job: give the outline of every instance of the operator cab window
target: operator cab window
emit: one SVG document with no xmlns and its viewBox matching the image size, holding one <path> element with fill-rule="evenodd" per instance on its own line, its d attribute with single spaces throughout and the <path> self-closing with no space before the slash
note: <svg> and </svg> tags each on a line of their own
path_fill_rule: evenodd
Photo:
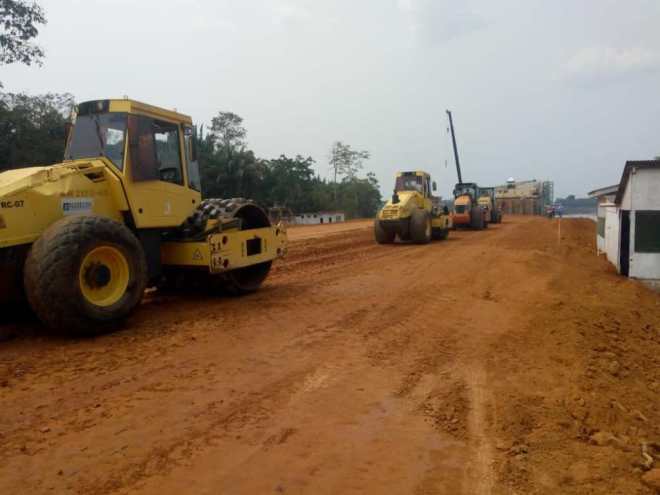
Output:
<svg viewBox="0 0 660 495">
<path fill-rule="evenodd" d="M 160 180 L 176 184 L 183 185 L 183 179 L 180 148 L 178 125 L 156 121 L 154 121 L 154 132 L 155 148 Z"/>
<path fill-rule="evenodd" d="M 123 170 L 124 158 L 124 138 L 126 126 L 126 113 L 95 113 L 80 115 L 76 118 L 75 124 L 65 152 L 65 159 L 95 158 L 101 156 L 107 157 L 119 170 Z"/>
<path fill-rule="evenodd" d="M 134 181 L 147 181 L 158 180 L 175 184 L 183 185 L 183 180 L 178 125 L 140 116 L 129 116 L 130 147 L 133 178 Z"/>
<path fill-rule="evenodd" d="M 396 178 L 396 192 L 407 191 L 417 191 L 423 194 L 423 185 L 421 176 L 411 175 L 403 175 Z"/>
</svg>

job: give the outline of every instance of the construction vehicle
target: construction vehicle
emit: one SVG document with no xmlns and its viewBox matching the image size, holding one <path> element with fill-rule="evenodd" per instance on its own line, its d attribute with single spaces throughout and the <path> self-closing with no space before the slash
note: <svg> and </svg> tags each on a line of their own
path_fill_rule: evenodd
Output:
<svg viewBox="0 0 660 495">
<path fill-rule="evenodd" d="M 480 230 L 488 227 L 486 209 L 479 203 L 478 195 L 479 187 L 474 183 L 457 183 L 453 191 L 454 197 L 454 201 L 453 224 L 455 228 L 465 227 Z"/>
<path fill-rule="evenodd" d="M 280 225 L 272 225 L 265 211 L 251 201 L 240 198 L 202 200 L 200 180 L 192 119 L 185 115 L 135 101 L 124 99 L 91 101 L 79 104 L 67 137 L 64 162 L 55 165 L 10 170 L 0 174 L 0 301 L 16 300 L 24 292 L 31 308 L 46 326 L 76 334 L 93 335 L 112 328 L 139 304 L 147 287 L 196 289 L 211 292 L 242 294 L 256 290 L 267 277 L 273 261 L 287 253 L 286 230 Z"/>
<path fill-rule="evenodd" d="M 496 204 L 495 191 L 495 187 L 480 187 L 478 195 L 478 203 L 485 212 L 486 219 L 486 225 L 491 223 L 496 224 L 501 223 L 502 219 L 502 213 Z"/>
<path fill-rule="evenodd" d="M 475 183 L 463 183 L 452 116 L 451 112 L 447 110 L 450 126 L 454 156 L 457 170 L 458 182 L 455 186 L 453 193 L 454 197 L 454 203 L 453 222 L 454 228 L 461 227 L 467 227 L 479 230 L 487 227 L 488 224 L 486 211 L 479 202 L 479 186 Z"/>
<path fill-rule="evenodd" d="M 400 240 L 424 244 L 429 242 L 433 239 L 437 240 L 446 239 L 452 226 L 448 208 L 440 206 L 439 199 L 431 194 L 438 188 L 428 173 L 421 171 L 409 171 L 397 173 L 394 192 L 391 198 L 379 212 L 374 223 L 375 240 L 380 244 L 393 243 L 397 235 Z"/>
</svg>

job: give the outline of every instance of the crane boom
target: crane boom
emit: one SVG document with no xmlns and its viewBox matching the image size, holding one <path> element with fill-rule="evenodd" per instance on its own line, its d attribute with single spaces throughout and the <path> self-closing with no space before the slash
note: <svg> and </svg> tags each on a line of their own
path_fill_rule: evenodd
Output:
<svg viewBox="0 0 660 495">
<path fill-rule="evenodd" d="M 459 184 L 463 184 L 458 153 L 453 123 L 451 111 L 446 110 L 449 120 L 454 154 L 455 162 L 457 170 L 458 180 Z"/>
</svg>

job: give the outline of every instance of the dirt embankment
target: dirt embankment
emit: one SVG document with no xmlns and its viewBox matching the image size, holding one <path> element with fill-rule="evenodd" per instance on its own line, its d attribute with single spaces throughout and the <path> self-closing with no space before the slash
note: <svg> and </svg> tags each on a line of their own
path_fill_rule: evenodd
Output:
<svg viewBox="0 0 660 495">
<path fill-rule="evenodd" d="M 449 240 L 425 246 L 404 245 L 378 246 L 373 242 L 370 224 L 331 233 L 308 227 L 295 228 L 290 253 L 259 293 L 238 300 L 150 295 L 122 332 L 91 340 L 73 341 L 48 337 L 33 320 L 13 322 L 23 335 L 0 346 L 0 493 L 178 493 L 287 494 L 360 493 L 464 494 L 595 493 L 653 494 L 640 480 L 660 439 L 660 297 L 635 282 L 618 277 L 594 252 L 594 225 L 589 220 L 564 220 L 559 244 L 555 222 L 540 218 L 506 218 L 505 223 L 482 232 L 452 232 Z"/>
</svg>

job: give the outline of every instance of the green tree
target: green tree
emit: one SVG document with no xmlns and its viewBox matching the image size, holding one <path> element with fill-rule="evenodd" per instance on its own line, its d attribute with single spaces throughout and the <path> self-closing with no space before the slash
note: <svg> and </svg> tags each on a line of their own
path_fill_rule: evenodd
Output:
<svg viewBox="0 0 660 495">
<path fill-rule="evenodd" d="M 350 179 L 354 178 L 363 167 L 363 161 L 370 159 L 370 153 L 365 150 L 363 151 L 353 150 L 350 145 L 342 143 L 341 141 L 337 141 L 332 145 L 330 157 L 330 165 L 334 173 L 334 181 L 336 184 L 338 176 L 343 175 Z"/>
<path fill-rule="evenodd" d="M 335 141 L 332 146 L 330 156 L 330 166 L 333 171 L 334 177 L 334 196 L 335 208 L 338 208 L 338 191 L 337 182 L 338 176 L 344 175 L 344 179 L 351 181 L 355 179 L 358 173 L 363 167 L 363 161 L 369 159 L 370 155 L 369 151 L 361 151 L 353 150 L 350 145 L 342 143 L 341 141 Z"/>
<path fill-rule="evenodd" d="M 253 199 L 265 207 L 274 206 L 286 207 L 298 213 L 337 209 L 345 212 L 349 218 L 373 216 L 380 204 L 380 193 L 375 175 L 369 172 L 366 179 L 358 178 L 357 173 L 362 167 L 362 162 L 369 157 L 368 152 L 358 152 L 341 143 L 337 148 L 337 174 L 344 177 L 341 182 L 328 182 L 315 175 L 313 158 L 299 155 L 288 157 L 284 155 L 268 160 L 259 159 L 245 144 L 246 131 L 241 117 L 231 112 L 220 112 L 213 120 L 209 133 L 205 137 L 202 126 L 196 138 L 203 184 L 203 196 L 220 198 L 241 197 Z"/>
<path fill-rule="evenodd" d="M 315 203 L 312 193 L 317 182 L 314 176 L 313 166 L 315 162 L 311 157 L 305 158 L 299 155 L 292 159 L 282 154 L 279 158 L 268 161 L 263 188 L 265 198 L 269 204 L 291 208 L 295 212 L 311 211 L 320 208 L 320 203 Z"/>
<path fill-rule="evenodd" d="M 373 173 L 369 172 L 366 179 L 361 179 L 356 177 L 350 178 L 346 178 L 340 183 L 337 204 L 337 209 L 344 211 L 349 218 L 361 218 L 370 217 L 374 215 L 380 206 L 381 202 L 381 197 L 377 179 Z"/>
<path fill-rule="evenodd" d="M 38 34 L 38 24 L 46 24 L 46 18 L 43 9 L 35 2 L 29 2 L 22 0 L 0 0 L 0 65 L 10 64 L 18 62 L 28 65 L 35 63 L 40 64 L 44 55 L 44 50 L 33 42 Z"/>
<path fill-rule="evenodd" d="M 73 96 L 69 94 L 50 94 L 31 96 L 24 94 L 0 93 L 0 169 L 16 168 L 34 165 L 44 165 L 60 162 L 63 158 L 65 131 L 65 123 L 73 105 Z"/>
<path fill-rule="evenodd" d="M 242 126 L 243 121 L 242 117 L 232 112 L 221 111 L 212 119 L 211 128 L 211 133 L 214 139 L 219 140 L 219 145 L 227 147 L 236 148 L 245 145 L 245 138 L 247 133 L 246 129 Z"/>
<path fill-rule="evenodd" d="M 248 197 L 253 198 L 261 196 L 261 185 L 264 173 L 264 162 L 256 158 L 252 151 L 244 148 L 235 149 L 230 147 L 222 146 L 217 147 L 212 144 L 205 150 L 200 152 L 200 165 L 203 183 L 203 193 L 205 197 L 227 198 L 236 197 Z"/>
<path fill-rule="evenodd" d="M 235 197 L 249 197 L 260 196 L 260 189 L 263 178 L 265 166 L 262 160 L 258 160 L 252 151 L 248 150 L 245 145 L 246 129 L 242 126 L 243 118 L 232 112 L 221 111 L 212 119 L 210 130 L 204 138 L 201 127 L 198 138 L 199 160 L 203 183 L 203 193 L 205 197 L 216 197 L 220 198 Z"/>
<path fill-rule="evenodd" d="M 367 192 L 364 197 L 364 201 L 362 205 L 363 210 L 362 211 L 364 217 L 368 217 L 376 214 L 376 213 L 381 206 L 382 200 L 379 183 L 374 172 L 368 172 L 366 181 L 368 185 Z"/>
</svg>

